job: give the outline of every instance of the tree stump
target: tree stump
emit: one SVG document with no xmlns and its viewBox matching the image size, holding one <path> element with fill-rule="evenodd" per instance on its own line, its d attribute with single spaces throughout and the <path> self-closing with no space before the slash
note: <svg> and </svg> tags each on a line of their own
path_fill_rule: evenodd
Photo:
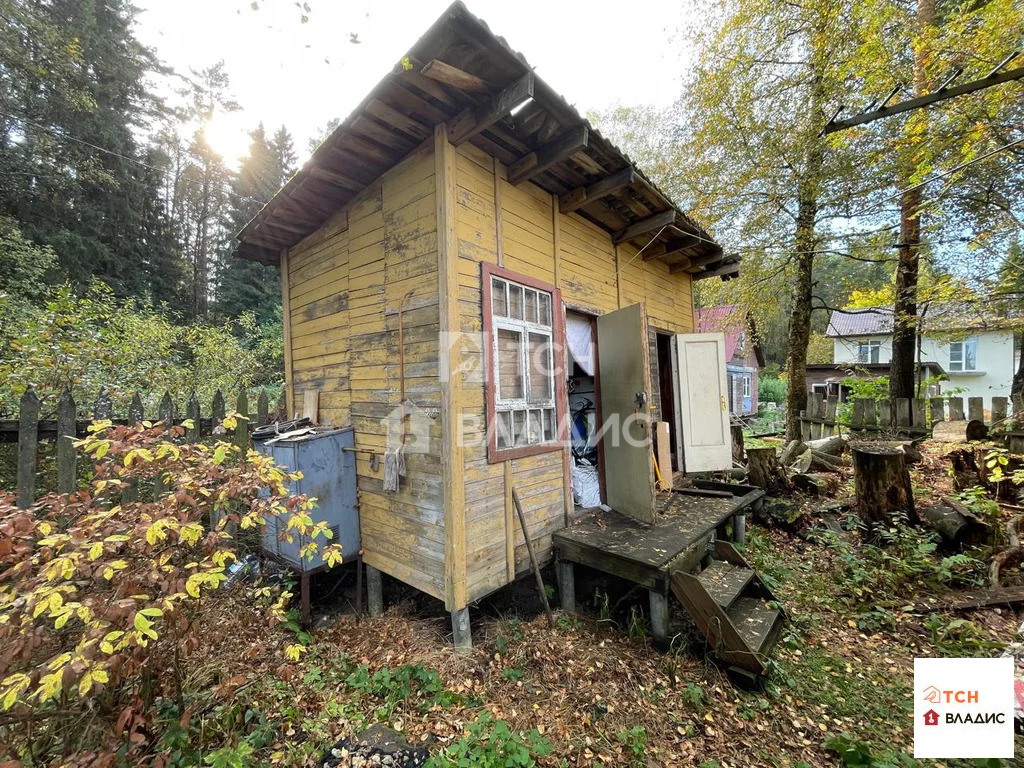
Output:
<svg viewBox="0 0 1024 768">
<path fill-rule="evenodd" d="M 975 420 L 958 420 L 960 421 L 939 422 L 934 425 L 932 431 L 932 439 L 943 442 L 965 442 L 983 440 L 987 435 L 988 431 L 986 426 L 981 421 Z"/>
<path fill-rule="evenodd" d="M 775 447 L 747 448 L 748 470 L 748 483 L 763 489 L 770 495 L 790 490 L 789 482 L 779 462 Z"/>
<path fill-rule="evenodd" d="M 736 424 L 730 426 L 732 442 L 732 457 L 734 461 L 739 464 L 743 463 L 745 456 L 743 426 Z"/>
<path fill-rule="evenodd" d="M 899 448 L 885 445 L 863 445 L 854 447 L 852 451 L 858 516 L 867 525 L 869 537 L 873 537 L 878 527 L 892 523 L 894 513 L 905 512 L 910 521 L 916 524 L 918 520 L 914 504 L 909 474 L 904 459 L 904 454 Z"/>
</svg>

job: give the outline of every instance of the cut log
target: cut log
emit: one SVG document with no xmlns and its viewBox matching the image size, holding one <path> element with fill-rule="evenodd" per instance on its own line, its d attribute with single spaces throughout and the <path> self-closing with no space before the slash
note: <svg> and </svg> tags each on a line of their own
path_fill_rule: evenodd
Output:
<svg viewBox="0 0 1024 768">
<path fill-rule="evenodd" d="M 923 455 L 915 443 L 911 442 L 904 442 L 899 446 L 904 455 L 904 461 L 908 464 L 917 464 L 923 461 Z"/>
<path fill-rule="evenodd" d="M 830 437 L 807 441 L 805 445 L 813 450 L 823 453 L 835 456 L 841 455 L 845 450 L 847 446 L 847 440 L 838 434 Z"/>
<path fill-rule="evenodd" d="M 971 597 L 954 606 L 955 610 L 970 610 L 998 605 L 1012 605 L 1024 602 L 1024 588 L 1019 588 L 1002 589 L 973 593 Z"/>
<path fill-rule="evenodd" d="M 804 527 L 806 521 L 802 506 L 785 499 L 773 498 L 767 500 L 754 512 L 754 516 L 757 521 L 764 525 L 783 528 L 795 532 Z"/>
<path fill-rule="evenodd" d="M 805 444 L 800 440 L 792 440 L 784 448 L 780 457 L 780 463 L 784 466 L 790 466 L 793 462 L 805 449 Z"/>
<path fill-rule="evenodd" d="M 943 503 L 923 507 L 921 511 L 923 519 L 940 535 L 945 543 L 956 548 L 976 546 L 987 543 L 992 535 L 989 526 L 969 513 L 963 514 L 964 508 L 958 504 L 953 504 L 947 499 L 943 499 Z"/>
<path fill-rule="evenodd" d="M 867 527 L 869 537 L 874 537 L 879 526 L 891 525 L 895 513 L 904 512 L 912 523 L 918 523 L 909 476 L 902 451 L 893 446 L 863 444 L 852 447 L 857 514 Z"/>
<path fill-rule="evenodd" d="M 810 468 L 826 471 L 839 471 L 850 466 L 850 461 L 844 458 L 820 452 L 814 449 L 810 450 L 811 457 Z"/>
<path fill-rule="evenodd" d="M 974 452 L 971 448 L 957 448 L 946 454 L 946 458 L 950 461 L 954 491 L 960 491 L 983 484 L 980 470 Z"/>
<path fill-rule="evenodd" d="M 937 422 L 932 428 L 932 438 L 937 441 L 946 442 L 964 442 L 982 440 L 987 436 L 987 427 L 979 420 L 960 420 L 956 421 Z"/>
<path fill-rule="evenodd" d="M 834 475 L 828 475 L 816 473 L 801 473 L 793 476 L 792 481 L 794 488 L 814 496 L 821 496 L 833 493 L 837 490 L 839 485 L 838 480 Z"/>
<path fill-rule="evenodd" d="M 811 450 L 805 448 L 801 454 L 794 460 L 790 466 L 791 470 L 798 474 L 807 472 L 810 470 L 812 461 L 812 454 Z"/>
<path fill-rule="evenodd" d="M 790 484 L 778 460 L 778 456 L 775 447 L 747 448 L 748 468 L 748 483 L 763 489 L 769 494 L 775 494 L 789 490 Z"/>
</svg>

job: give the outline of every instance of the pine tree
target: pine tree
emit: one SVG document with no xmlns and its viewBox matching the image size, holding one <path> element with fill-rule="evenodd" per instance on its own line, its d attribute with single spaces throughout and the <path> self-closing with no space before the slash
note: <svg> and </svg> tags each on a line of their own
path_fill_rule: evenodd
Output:
<svg viewBox="0 0 1024 768">
<path fill-rule="evenodd" d="M 53 0 L 35 3 L 0 0 L 0 108 L 6 115 L 0 118 L 0 212 L 16 219 L 27 237 L 54 248 L 63 270 L 79 287 L 97 278 L 110 284 L 118 295 L 144 297 L 167 292 L 165 269 L 158 281 L 152 269 L 154 254 L 169 253 L 168 231 L 158 193 L 160 180 L 136 137 L 148 127 L 148 118 L 160 105 L 146 87 L 146 75 L 158 66 L 154 58 L 131 34 L 136 9 L 126 0 Z"/>
<path fill-rule="evenodd" d="M 295 155 L 290 134 L 283 126 L 276 131 L 272 139 L 268 139 L 262 123 L 251 134 L 252 142 L 247 156 L 243 161 L 231 188 L 230 209 L 227 215 L 227 227 L 232 237 L 239 232 L 280 187 L 294 171 Z M 280 281 L 276 268 L 230 257 L 229 253 L 235 242 L 226 243 L 225 256 L 217 293 L 217 309 L 220 314 L 227 317 L 236 317 L 247 311 L 253 312 L 261 324 L 271 321 L 281 303 Z"/>
</svg>

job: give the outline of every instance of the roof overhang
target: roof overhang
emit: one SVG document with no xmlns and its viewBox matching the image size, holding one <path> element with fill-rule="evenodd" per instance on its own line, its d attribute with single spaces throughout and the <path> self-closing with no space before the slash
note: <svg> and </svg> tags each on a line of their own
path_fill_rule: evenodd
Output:
<svg viewBox="0 0 1024 768">
<path fill-rule="evenodd" d="M 239 233 L 236 256 L 270 265 L 279 264 L 280 253 L 314 232 L 379 176 L 394 166 L 431 136 L 435 125 L 446 122 L 451 142 L 472 144 L 505 164 L 510 183 L 533 183 L 558 197 L 561 212 L 578 214 L 611 234 L 615 243 L 633 243 L 643 248 L 642 259 L 667 263 L 672 272 L 688 272 L 696 279 L 717 276 L 727 280 L 739 274 L 739 255 L 726 256 L 707 231 L 671 201 L 623 152 L 602 137 L 575 109 L 535 74 L 526 60 L 459 2 L 454 3 L 332 134 L 324 140 L 304 165 Z"/>
</svg>

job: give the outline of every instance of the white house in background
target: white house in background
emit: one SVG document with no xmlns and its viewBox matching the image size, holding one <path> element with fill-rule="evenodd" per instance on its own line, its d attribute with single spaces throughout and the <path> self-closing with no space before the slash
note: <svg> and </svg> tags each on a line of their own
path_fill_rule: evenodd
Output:
<svg viewBox="0 0 1024 768">
<path fill-rule="evenodd" d="M 1006 318 L 974 316 L 968 312 L 933 305 L 922 318 L 919 358 L 925 379 L 943 374 L 949 379 L 938 385 L 937 391 L 961 390 L 962 397 L 982 397 L 988 410 L 993 396 L 1009 397 L 1015 368 L 1013 331 Z M 888 376 L 892 352 L 893 307 L 873 307 L 832 313 L 826 335 L 833 339 L 834 357 L 830 367 L 841 380 L 840 371 L 861 368 L 870 376 Z M 816 391 L 837 381 L 808 376 Z"/>
</svg>

